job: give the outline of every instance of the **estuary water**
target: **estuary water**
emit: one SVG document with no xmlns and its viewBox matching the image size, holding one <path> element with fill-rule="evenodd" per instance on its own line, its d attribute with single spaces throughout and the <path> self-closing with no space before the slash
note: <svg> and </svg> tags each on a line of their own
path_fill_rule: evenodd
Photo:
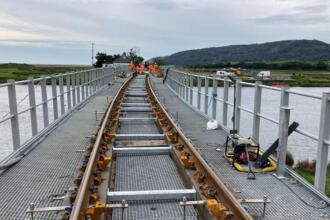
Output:
<svg viewBox="0 0 330 220">
<path fill-rule="evenodd" d="M 290 106 L 294 108 L 291 113 L 290 122 L 296 121 L 300 124 L 299 128 L 315 135 L 318 136 L 319 128 L 321 101 L 314 99 L 290 94 Z M 317 142 L 301 135 L 297 133 L 293 133 L 289 138 L 289 144 L 288 148 L 296 160 L 313 160 L 316 158 Z M 272 90 L 262 89 L 262 96 L 261 113 L 278 121 L 279 119 L 280 92 Z M 268 121 L 261 119 L 260 138 L 261 148 L 265 149 L 278 137 L 278 125 Z M 12 142 L 10 121 L 0 124 L 0 161 L 12 151 Z M 21 143 L 29 139 L 31 136 L 30 113 L 28 111 L 19 116 L 20 134 Z M 26 110 L 29 106 L 28 90 L 26 85 L 16 86 L 16 90 L 18 106 L 18 111 Z M 243 136 L 250 137 L 252 133 L 252 115 L 241 110 L 241 128 L 240 132 Z M 242 87 L 242 106 L 253 111 L 254 101 L 254 88 L 248 87 Z M 0 120 L 4 118 L 9 111 L 8 97 L 7 88 L 0 88 Z M 321 95 L 324 92 L 330 92 L 330 87 L 307 88 L 291 87 L 292 90 L 300 91 L 317 95 Z M 38 127 L 39 130 L 43 129 L 42 106 L 37 107 Z M 222 104 L 219 100 L 217 103 L 217 121 L 222 122 Z M 49 121 L 53 122 L 53 103 L 48 101 Z M 36 104 L 41 103 L 41 97 L 40 86 L 36 86 Z M 228 127 L 232 128 L 231 120 L 233 109 L 230 105 L 228 111 Z M 233 103 L 233 88 L 229 88 L 229 101 Z M 197 95 L 195 91 L 193 94 L 193 105 L 197 107 Z M 223 93 L 223 88 L 218 88 L 218 98 L 222 99 Z M 47 85 L 47 93 L 49 99 L 51 96 L 51 87 Z M 204 107 L 204 95 L 202 95 L 201 102 L 202 110 Z M 211 102 L 208 110 L 210 115 L 212 110 Z M 211 93 L 211 87 L 208 92 Z M 65 94 L 65 103 L 67 103 Z"/>
</svg>

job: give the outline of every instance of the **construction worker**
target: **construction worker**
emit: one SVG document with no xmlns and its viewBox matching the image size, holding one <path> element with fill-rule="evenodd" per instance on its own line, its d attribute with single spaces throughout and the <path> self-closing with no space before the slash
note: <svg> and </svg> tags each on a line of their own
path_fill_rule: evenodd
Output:
<svg viewBox="0 0 330 220">
<path fill-rule="evenodd" d="M 150 74 L 152 74 L 153 68 L 152 64 L 149 64 L 149 70 Z"/>
<path fill-rule="evenodd" d="M 157 76 L 158 70 L 158 66 L 156 62 L 154 65 L 154 70 L 155 76 Z"/>
<path fill-rule="evenodd" d="M 133 62 L 134 61 L 131 61 L 130 66 L 131 72 L 134 72 L 135 66 Z"/>
</svg>

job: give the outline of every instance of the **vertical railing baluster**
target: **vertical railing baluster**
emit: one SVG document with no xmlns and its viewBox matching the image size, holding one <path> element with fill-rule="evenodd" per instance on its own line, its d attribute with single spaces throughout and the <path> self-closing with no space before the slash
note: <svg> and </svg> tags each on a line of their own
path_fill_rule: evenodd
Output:
<svg viewBox="0 0 330 220">
<path fill-rule="evenodd" d="M 204 85 L 205 89 L 203 90 L 205 91 L 204 96 L 204 112 L 207 116 L 208 114 L 208 96 L 209 84 L 209 80 L 207 76 L 205 76 L 205 77 L 204 81 L 205 79 Z"/>
<path fill-rule="evenodd" d="M 67 73 L 66 78 L 67 97 L 68 111 L 71 110 L 71 89 L 70 80 L 71 82 L 70 78 L 70 75 L 71 74 Z"/>
<path fill-rule="evenodd" d="M 202 76 L 198 75 L 197 80 L 198 91 L 197 98 L 197 107 L 200 111 L 201 109 L 201 77 Z"/>
<path fill-rule="evenodd" d="M 75 84 L 76 80 L 75 78 L 76 76 L 74 72 L 71 76 L 72 84 L 71 82 L 72 90 L 72 100 L 73 108 L 76 104 L 76 89 Z"/>
<path fill-rule="evenodd" d="M 13 149 L 15 150 L 19 148 L 20 144 L 20 136 L 19 123 L 18 116 L 16 91 L 15 85 L 15 81 L 10 79 L 10 80 L 6 81 L 9 83 L 8 88 L 9 107 L 11 119 L 12 138 L 13 144 Z"/>
<path fill-rule="evenodd" d="M 57 93 L 57 86 L 56 79 L 53 75 L 51 78 L 52 94 L 53 109 L 53 113 L 54 119 L 55 121 L 58 117 L 58 110 Z"/>
<path fill-rule="evenodd" d="M 62 116 L 65 112 L 64 97 L 64 83 L 63 74 L 60 74 L 59 77 L 59 84 L 60 100 L 61 114 Z"/>
<path fill-rule="evenodd" d="M 213 77 L 213 84 L 212 99 L 212 118 L 216 120 L 216 116 L 217 102 L 217 81 L 216 77 Z"/>
<path fill-rule="evenodd" d="M 194 78 L 193 75 L 190 75 L 189 78 L 190 84 L 189 82 L 190 92 L 189 101 L 190 105 L 193 105 L 193 82 Z"/>
<path fill-rule="evenodd" d="M 261 83 L 262 82 L 258 81 L 255 84 L 254 103 L 254 108 L 253 121 L 252 134 L 252 138 L 255 142 L 259 143 L 260 127 L 260 117 L 259 115 L 261 111 L 261 102 L 262 92 L 262 88 L 260 87 Z"/>
<path fill-rule="evenodd" d="M 35 136 L 38 132 L 37 115 L 36 105 L 35 96 L 35 92 L 34 79 L 31 77 L 29 77 L 28 80 L 29 80 L 28 85 L 29 98 L 30 112 L 31 128 L 32 132 L 32 136 Z"/>
<path fill-rule="evenodd" d="M 80 102 L 80 94 L 81 96 L 80 91 L 80 74 L 78 71 L 76 74 L 76 83 L 77 97 L 77 104 L 81 103 Z"/>
<path fill-rule="evenodd" d="M 224 79 L 224 83 L 223 100 L 223 106 L 222 119 L 222 123 L 226 128 L 227 126 L 228 110 L 228 102 L 229 86 L 229 82 L 227 78 Z"/>
<path fill-rule="evenodd" d="M 88 71 L 86 71 L 85 74 L 85 86 L 86 98 L 90 97 L 89 96 L 89 84 Z"/>
<path fill-rule="evenodd" d="M 288 130 L 290 119 L 289 97 L 289 93 L 286 91 L 289 89 L 288 86 L 283 86 L 281 92 L 281 96 L 279 124 L 279 145 L 278 150 L 277 165 L 278 165 L 276 173 L 277 177 L 281 178 L 284 177 L 285 171 L 286 154 L 287 150 L 288 136 Z"/>
<path fill-rule="evenodd" d="M 43 114 L 44 128 L 46 128 L 49 124 L 48 110 L 47 95 L 46 80 L 45 76 L 42 76 L 41 82 L 41 86 L 42 102 Z"/>
<path fill-rule="evenodd" d="M 80 74 L 81 82 L 81 88 L 82 100 L 86 99 L 85 98 L 85 72 L 83 72 Z"/>
<path fill-rule="evenodd" d="M 236 100 L 235 117 L 235 131 L 236 129 L 239 134 L 240 126 L 240 122 L 241 108 L 240 110 L 241 102 L 241 98 L 242 94 L 241 92 L 242 90 L 241 79 L 237 79 L 236 82 Z"/>
<path fill-rule="evenodd" d="M 321 112 L 320 119 L 319 134 L 318 145 L 315 177 L 315 181 L 314 185 L 320 192 L 325 193 L 326 178 L 327 170 L 329 145 L 325 142 L 330 140 L 330 93 L 323 93 L 322 96 Z"/>
<path fill-rule="evenodd" d="M 187 74 L 185 74 L 185 81 L 186 95 L 186 102 L 188 102 L 189 98 L 189 75 Z"/>
</svg>

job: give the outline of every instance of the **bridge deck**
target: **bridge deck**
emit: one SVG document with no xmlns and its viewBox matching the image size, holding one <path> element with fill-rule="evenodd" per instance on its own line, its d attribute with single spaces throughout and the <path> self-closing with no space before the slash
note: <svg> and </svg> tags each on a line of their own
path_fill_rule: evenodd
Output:
<svg viewBox="0 0 330 220">
<path fill-rule="evenodd" d="M 257 174 L 257 180 L 247 180 L 247 173 L 241 173 L 235 170 L 225 159 L 221 154 L 216 151 L 217 145 L 225 142 L 226 134 L 222 129 L 207 131 L 206 128 L 207 119 L 202 116 L 193 110 L 179 99 L 166 85 L 162 83 L 162 79 L 157 79 L 152 76 L 153 87 L 157 93 L 159 98 L 172 117 L 176 118 L 176 111 L 178 114 L 179 124 L 186 136 L 190 138 L 203 155 L 206 160 L 217 170 L 221 173 L 225 182 L 235 191 L 239 198 L 245 199 L 262 198 L 266 194 L 271 201 L 271 203 L 267 205 L 265 217 L 262 219 L 318 219 L 329 218 L 330 206 L 325 207 L 323 201 L 304 186 L 296 181 L 290 181 L 290 178 L 285 180 L 279 180 L 270 173 L 264 174 Z M 248 205 L 249 209 L 261 217 L 263 208 L 262 204 L 255 204 L 253 205 Z"/>
<path fill-rule="evenodd" d="M 62 200 L 53 200 L 53 195 L 63 195 L 72 183 L 73 174 L 80 160 L 88 141 L 87 136 L 94 132 L 96 124 L 94 110 L 103 111 L 107 103 L 105 97 L 114 95 L 120 86 L 119 82 L 92 99 L 69 119 L 64 122 L 40 144 L 17 164 L 9 169 L 0 176 L 0 219 L 10 219 L 25 220 L 29 217 L 25 212 L 31 202 L 35 203 L 37 207 L 44 207 L 61 205 Z M 180 125 L 185 133 L 201 152 L 207 161 L 221 173 L 225 182 L 236 191 L 239 198 L 262 198 L 265 194 L 272 202 L 267 205 L 265 219 L 323 219 L 326 213 L 330 213 L 330 207 L 325 208 L 320 199 L 302 185 L 288 180 L 279 180 L 270 174 L 257 174 L 257 180 L 246 180 L 246 173 L 239 173 L 217 152 L 215 143 L 224 143 L 226 133 L 221 129 L 206 131 L 205 127 L 207 120 L 185 104 L 164 85 L 161 80 L 153 78 L 153 85 L 161 101 L 165 100 L 164 105 L 174 118 L 177 111 Z M 171 202 L 167 204 L 137 204 L 132 212 L 143 209 L 146 216 L 136 216 L 137 218 L 149 216 L 162 216 L 166 206 L 172 207 Z M 125 167 L 130 161 L 123 156 L 118 163 L 118 170 L 122 171 L 122 180 L 124 181 L 128 179 L 138 184 L 132 184 L 133 187 L 137 187 L 143 176 L 125 176 Z M 155 128 L 139 126 L 135 127 L 123 127 L 121 132 L 127 134 L 145 129 L 154 134 Z M 249 205 L 247 206 L 260 217 L 263 209 L 261 204 Z M 35 215 L 35 219 L 55 219 L 57 214 L 47 213 Z M 137 118 L 142 116 L 146 113 L 134 113 L 126 116 Z M 140 163 L 155 163 L 154 158 L 149 157 L 150 160 L 141 160 Z M 157 187 L 161 187 L 156 181 L 166 182 L 162 179 L 157 179 L 154 183 Z M 177 216 L 181 213 L 173 208 L 173 216 Z M 116 187 L 120 188 L 120 179 L 118 179 Z M 156 208 L 158 214 L 149 213 Z M 137 102 L 135 98 L 133 102 Z"/>
<path fill-rule="evenodd" d="M 107 104 L 106 97 L 113 96 L 120 87 L 121 83 L 116 83 L 112 86 L 107 88 L 90 100 L 78 111 L 65 121 L 31 152 L 18 163 L 3 173 L 0 177 L 0 219 L 8 219 L 22 220 L 29 219 L 29 215 L 24 214 L 32 201 L 36 207 L 56 206 L 61 205 L 62 200 L 53 200 L 53 196 L 58 195 L 62 196 L 72 183 L 73 174 L 80 160 L 88 141 L 88 136 L 95 132 L 98 123 L 95 119 L 95 111 L 105 112 L 104 111 Z M 35 216 L 35 219 L 56 219 L 56 213 L 41 213 Z"/>
</svg>

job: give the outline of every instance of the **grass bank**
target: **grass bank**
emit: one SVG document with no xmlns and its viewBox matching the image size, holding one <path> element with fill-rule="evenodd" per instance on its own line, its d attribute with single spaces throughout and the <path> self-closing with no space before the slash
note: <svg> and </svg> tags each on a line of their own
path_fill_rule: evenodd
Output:
<svg viewBox="0 0 330 220">
<path fill-rule="evenodd" d="M 294 170 L 306 180 L 313 185 L 314 183 L 315 176 L 315 172 L 316 162 L 314 161 L 310 162 L 306 161 L 299 161 Z M 325 193 L 329 198 L 330 196 L 330 163 L 327 168 L 326 185 Z"/>
<path fill-rule="evenodd" d="M 263 84 L 270 85 L 279 85 L 277 84 L 284 85 L 304 87 L 330 87 L 330 71 L 313 70 L 309 71 L 305 70 L 271 70 L 271 77 L 267 79 L 255 78 L 251 78 L 254 76 L 261 70 L 253 69 L 242 69 L 242 75 L 246 77 L 244 81 L 250 82 L 254 82 L 257 80 L 262 81 Z M 209 75 L 214 74 L 219 69 L 209 68 L 185 68 L 184 71 L 197 73 Z"/>
<path fill-rule="evenodd" d="M 24 64 L 8 63 L 6 64 L 0 64 L 0 83 L 8 82 L 6 81 L 9 79 L 13 79 L 17 81 L 20 80 L 24 80 L 31 76 L 32 77 L 37 78 L 43 75 L 50 75 L 60 73 L 64 73 L 72 71 L 81 70 L 91 68 L 88 66 L 82 66 L 60 65 L 34 65 Z"/>
</svg>

